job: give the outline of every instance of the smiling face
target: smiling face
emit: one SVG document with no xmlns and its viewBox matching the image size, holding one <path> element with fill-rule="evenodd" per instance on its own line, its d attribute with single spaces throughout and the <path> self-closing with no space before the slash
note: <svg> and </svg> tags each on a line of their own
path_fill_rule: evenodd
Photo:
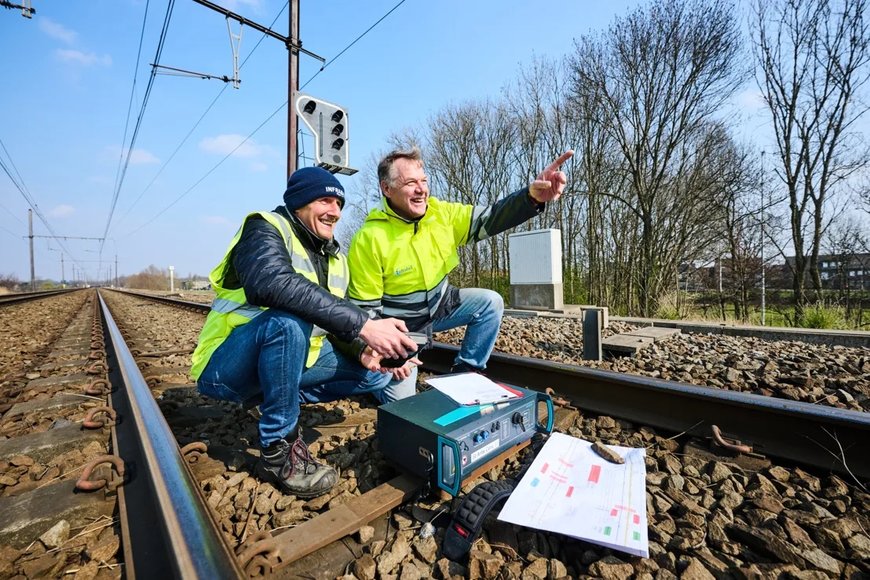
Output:
<svg viewBox="0 0 870 580">
<path fill-rule="evenodd" d="M 427 211 L 429 191 L 428 180 L 423 168 L 422 162 L 410 159 L 400 158 L 394 161 L 390 173 L 390 179 L 381 183 L 382 193 L 388 198 L 390 206 L 397 214 L 406 219 L 413 220 L 423 217 Z"/>
<path fill-rule="evenodd" d="M 322 239 L 329 240 L 333 238 L 334 234 L 335 225 L 340 218 L 341 212 L 341 206 L 338 198 L 329 196 L 316 199 L 308 204 L 296 210 L 295 214 L 304 225 Z"/>
</svg>

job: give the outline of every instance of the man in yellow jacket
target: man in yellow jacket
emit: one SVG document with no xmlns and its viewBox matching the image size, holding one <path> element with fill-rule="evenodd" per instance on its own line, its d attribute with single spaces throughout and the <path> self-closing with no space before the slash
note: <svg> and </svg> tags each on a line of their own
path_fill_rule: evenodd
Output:
<svg viewBox="0 0 870 580">
<path fill-rule="evenodd" d="M 466 331 L 452 370 L 457 371 L 484 369 L 494 346 L 499 330 L 504 308 L 501 296 L 494 291 L 476 288 L 458 289 L 448 284 L 448 275 L 459 263 L 458 246 L 477 242 L 519 225 L 543 211 L 545 203 L 559 199 L 566 184 L 566 177 L 559 167 L 574 155 L 569 149 L 539 174 L 529 186 L 507 196 L 488 207 L 442 201 L 429 196 L 429 186 L 419 149 L 391 151 L 378 165 L 378 177 L 383 204 L 369 213 L 363 225 L 353 238 L 349 251 L 351 281 L 348 292 L 352 301 L 369 311 L 403 320 L 412 332 L 437 332 L 466 325 Z M 384 391 L 390 400 L 414 395 L 416 384 L 416 364 L 410 362 L 393 371 L 393 379 Z"/>
<path fill-rule="evenodd" d="M 260 403 L 259 429 L 261 452 L 256 468 L 257 477 L 299 497 L 313 497 L 328 491 L 337 481 L 336 470 L 313 459 L 299 433 L 300 402 L 323 402 L 355 394 L 370 393 L 385 402 L 383 390 L 391 376 L 380 371 L 380 357 L 402 357 L 417 348 L 404 323 L 395 319 L 372 320 L 366 312 L 344 299 L 348 281 L 348 266 L 333 235 L 344 201 L 344 191 L 337 178 L 322 168 L 308 167 L 292 173 L 284 195 L 284 204 L 271 212 L 254 212 L 246 217 L 220 264 L 209 275 L 216 296 L 192 357 L 191 374 L 203 395 L 248 405 Z M 333 342 L 358 345 L 356 350 L 334 348 Z"/>
</svg>

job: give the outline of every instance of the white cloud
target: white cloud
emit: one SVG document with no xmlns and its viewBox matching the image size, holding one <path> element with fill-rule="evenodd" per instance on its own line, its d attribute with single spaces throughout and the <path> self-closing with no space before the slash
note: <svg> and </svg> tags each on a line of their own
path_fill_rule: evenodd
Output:
<svg viewBox="0 0 870 580">
<path fill-rule="evenodd" d="M 134 165 L 151 164 L 155 164 L 160 162 L 158 158 L 148 151 L 143 149 L 134 149 L 130 157 L 130 163 Z"/>
<path fill-rule="evenodd" d="M 78 36 L 77 32 L 67 28 L 62 25 L 44 17 L 40 17 L 38 20 L 39 27 L 44 33 L 53 38 L 61 41 L 67 44 L 74 44 Z"/>
<path fill-rule="evenodd" d="M 257 144 L 253 139 L 249 139 L 243 143 L 244 137 L 238 134 L 223 134 L 212 137 L 208 137 L 201 140 L 199 144 L 200 149 L 209 153 L 221 155 L 226 155 L 232 153 L 233 157 L 248 158 L 252 158 L 261 156 L 270 152 L 269 148 Z"/>
<path fill-rule="evenodd" d="M 56 206 L 49 211 L 49 216 L 53 218 L 62 218 L 67 217 L 71 215 L 75 212 L 75 208 L 69 205 L 65 204 L 60 205 Z"/>
<path fill-rule="evenodd" d="M 267 171 L 270 167 L 265 163 L 256 161 L 249 164 L 249 170 L 256 172 L 262 172 Z"/>
<path fill-rule="evenodd" d="M 102 55 L 98 55 L 92 52 L 86 52 L 70 49 L 58 49 L 54 52 L 58 59 L 64 62 L 68 62 L 85 66 L 91 66 L 95 65 L 106 66 L 110 66 L 112 62 L 111 56 L 107 54 Z"/>
</svg>

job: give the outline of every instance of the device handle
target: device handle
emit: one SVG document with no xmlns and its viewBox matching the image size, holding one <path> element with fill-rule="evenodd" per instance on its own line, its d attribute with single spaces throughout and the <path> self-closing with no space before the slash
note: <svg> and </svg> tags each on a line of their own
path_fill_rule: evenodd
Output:
<svg viewBox="0 0 870 580">
<path fill-rule="evenodd" d="M 554 406 L 551 397 L 547 394 L 538 392 L 536 395 L 536 402 L 545 402 L 547 407 L 547 423 L 542 432 L 551 433 L 554 423 Z M 540 422 L 536 421 L 536 429 L 541 430 L 539 427 Z M 537 404 L 536 406 L 536 413 L 537 411 Z"/>
<path fill-rule="evenodd" d="M 458 444 L 439 435 L 437 438 L 437 452 L 436 456 L 437 466 L 437 480 L 438 486 L 454 496 L 458 495 L 460 488 L 461 479 L 460 474 L 460 456 Z"/>
</svg>

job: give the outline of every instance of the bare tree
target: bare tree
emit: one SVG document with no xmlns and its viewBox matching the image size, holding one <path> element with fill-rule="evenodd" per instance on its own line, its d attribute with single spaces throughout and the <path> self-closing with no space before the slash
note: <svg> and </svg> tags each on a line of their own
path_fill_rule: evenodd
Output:
<svg viewBox="0 0 870 580">
<path fill-rule="evenodd" d="M 686 202 L 685 195 L 704 195 L 703 186 L 709 181 L 698 161 L 700 157 L 693 145 L 705 143 L 705 122 L 718 111 L 740 84 L 742 71 L 738 62 L 740 38 L 732 4 L 723 0 L 704 2 L 696 0 L 655 0 L 652 4 L 614 22 L 602 38 L 585 37 L 578 42 L 572 59 L 573 93 L 578 100 L 597 104 L 599 112 L 594 122 L 600 123 L 619 148 L 626 177 L 624 190 L 609 193 L 634 213 L 640 228 L 639 256 L 633 284 L 637 290 L 640 312 L 648 316 L 655 312 L 659 298 L 678 261 L 687 258 L 682 254 L 686 241 L 684 227 L 686 211 L 703 211 L 702 203 Z"/>
<path fill-rule="evenodd" d="M 4 288 L 10 290 L 17 288 L 20 284 L 20 282 L 16 275 L 12 274 L 0 274 L 0 288 Z"/>
<path fill-rule="evenodd" d="M 791 239 L 795 256 L 792 273 L 796 324 L 800 324 L 807 301 L 806 280 L 808 272 L 816 290 L 821 288 L 817 260 L 825 224 L 824 217 L 827 202 L 845 179 L 867 164 L 867 151 L 852 127 L 868 108 L 857 98 L 868 77 L 868 47 L 867 0 L 756 0 L 752 27 L 758 70 L 758 83 L 773 122 L 778 156 L 777 174 L 787 192 Z"/>
<path fill-rule="evenodd" d="M 512 191 L 514 183 L 510 165 L 515 130 L 503 108 L 498 103 L 482 102 L 450 106 L 437 114 L 429 121 L 429 142 L 427 146 L 427 164 L 433 183 L 432 193 L 439 198 L 475 205 L 490 205 Z M 481 285 L 481 276 L 486 275 L 490 281 L 504 274 L 508 265 L 504 261 L 506 241 L 501 235 L 471 247 L 461 248 L 462 258 L 456 276 L 469 276 L 466 281 L 473 285 Z"/>
<path fill-rule="evenodd" d="M 124 287 L 128 288 L 152 290 L 169 290 L 170 283 L 170 279 L 168 270 L 162 270 L 154 265 L 149 265 L 145 270 L 133 275 L 127 276 L 124 282 Z"/>
<path fill-rule="evenodd" d="M 536 57 L 528 66 L 521 69 L 518 80 L 504 89 L 504 106 L 516 131 L 512 152 L 513 157 L 512 172 L 518 187 L 528 184 L 546 164 L 568 149 L 576 149 L 580 136 L 577 112 L 568 98 L 570 88 L 564 63 Z M 562 266 L 567 296 L 576 297 L 580 289 L 575 285 L 584 266 L 583 245 L 585 225 L 583 217 L 587 201 L 578 159 L 579 153 L 575 151 L 575 159 L 563 165 L 562 170 L 567 173 L 568 183 L 559 203 L 548 204 L 544 213 L 518 227 L 519 230 L 558 228 L 562 233 Z"/>
<path fill-rule="evenodd" d="M 758 158 L 751 149 L 739 146 L 728 138 L 722 142 L 721 156 L 722 184 L 724 191 L 721 209 L 723 233 L 730 259 L 726 287 L 733 305 L 735 318 L 745 321 L 749 320 L 751 298 L 762 269 L 761 252 L 763 241 L 761 222 L 766 213 L 759 200 L 762 178 L 759 165 L 753 160 Z"/>
<path fill-rule="evenodd" d="M 345 205 L 342 210 L 342 215 L 335 236 L 342 248 L 346 251 L 354 234 L 359 230 L 371 210 L 378 206 L 381 197 L 377 174 L 377 165 L 386 152 L 376 152 L 371 154 L 357 178 L 352 189 L 347 192 Z"/>
</svg>

